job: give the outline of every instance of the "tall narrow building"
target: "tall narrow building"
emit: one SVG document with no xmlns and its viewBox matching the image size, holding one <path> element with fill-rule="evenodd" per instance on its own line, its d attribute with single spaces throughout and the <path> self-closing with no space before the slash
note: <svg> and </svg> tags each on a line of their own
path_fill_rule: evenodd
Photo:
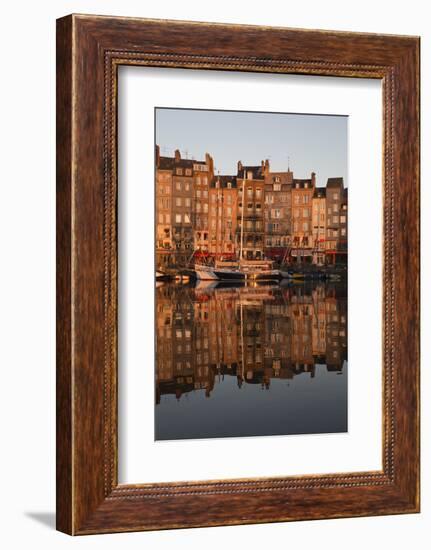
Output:
<svg viewBox="0 0 431 550">
<path fill-rule="evenodd" d="M 290 249 L 292 237 L 291 225 L 292 205 L 292 193 L 293 173 L 289 168 L 284 172 L 276 172 L 270 171 L 269 161 L 266 161 L 265 186 L 265 256 L 271 259 L 281 261 L 286 261 Z"/>
<path fill-rule="evenodd" d="M 293 179 L 292 188 L 292 230 L 293 238 L 291 255 L 293 260 L 298 263 L 311 263 L 313 254 L 312 207 L 312 200 L 314 195 L 316 180 L 316 176 L 314 171 L 309 179 Z"/>
<path fill-rule="evenodd" d="M 264 228 L 265 172 L 266 169 L 264 161 L 259 166 L 244 166 L 239 160 L 237 170 L 238 205 L 236 239 L 238 252 L 242 250 L 242 257 L 245 259 L 264 259 Z"/>
</svg>

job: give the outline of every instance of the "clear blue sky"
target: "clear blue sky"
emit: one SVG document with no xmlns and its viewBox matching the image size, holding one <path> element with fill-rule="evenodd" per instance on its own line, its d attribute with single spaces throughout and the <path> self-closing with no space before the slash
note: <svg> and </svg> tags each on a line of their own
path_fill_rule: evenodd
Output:
<svg viewBox="0 0 431 550">
<path fill-rule="evenodd" d="M 207 152 L 213 156 L 216 170 L 225 175 L 236 174 L 238 159 L 244 164 L 255 165 L 269 157 L 272 171 L 285 171 L 290 158 L 290 168 L 294 173 L 294 177 L 301 178 L 309 177 L 312 171 L 316 172 L 318 186 L 325 186 L 328 177 L 343 177 L 347 187 L 348 117 L 344 116 L 230 111 L 220 111 L 156 108 L 156 142 L 161 148 L 161 155 L 172 156 L 175 149 L 180 149 L 182 156 L 202 160 Z"/>
</svg>

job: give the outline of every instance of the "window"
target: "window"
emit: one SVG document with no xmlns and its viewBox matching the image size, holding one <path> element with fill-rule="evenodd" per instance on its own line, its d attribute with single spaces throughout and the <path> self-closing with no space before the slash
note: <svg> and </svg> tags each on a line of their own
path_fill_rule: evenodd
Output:
<svg viewBox="0 0 431 550">
<path fill-rule="evenodd" d="M 338 193 L 333 193 L 333 200 L 338 200 L 339 198 L 339 197 Z"/>
<path fill-rule="evenodd" d="M 248 198 L 252 198 L 253 194 L 253 190 L 252 187 L 248 187 L 247 190 L 247 196 Z"/>
<path fill-rule="evenodd" d="M 339 217 L 338 215 L 335 215 L 332 217 L 333 223 L 339 223 Z"/>
<path fill-rule="evenodd" d="M 294 230 L 294 232 L 298 232 L 298 222 L 294 222 L 293 226 Z"/>
<path fill-rule="evenodd" d="M 196 192 L 196 197 L 200 198 L 201 196 L 201 190 L 198 189 Z"/>
<path fill-rule="evenodd" d="M 253 178 L 253 173 L 252 171 L 248 171 L 247 174 L 247 179 L 252 180 Z"/>
<path fill-rule="evenodd" d="M 300 199 L 299 195 L 295 195 L 294 202 L 294 204 L 298 205 L 299 203 L 299 199 Z"/>
<path fill-rule="evenodd" d="M 259 203 L 256 204 L 256 209 L 259 210 L 261 209 L 261 204 Z"/>
<path fill-rule="evenodd" d="M 163 224 L 164 219 L 163 218 L 163 214 L 159 214 L 159 224 Z"/>
<path fill-rule="evenodd" d="M 200 176 L 197 176 L 196 179 L 196 184 L 199 186 L 201 182 Z"/>
<path fill-rule="evenodd" d="M 186 176 L 191 176 L 192 174 L 192 170 L 190 169 L 186 169 L 185 172 Z"/>
<path fill-rule="evenodd" d="M 328 214 L 329 216 L 332 212 L 332 211 L 331 207 L 328 207 L 327 211 L 328 209 Z"/>
<path fill-rule="evenodd" d="M 271 212 L 272 218 L 276 219 L 280 218 L 280 209 L 273 209 Z"/>
<path fill-rule="evenodd" d="M 280 183 L 281 179 L 280 176 L 275 176 L 274 178 L 274 182 L 279 183 Z"/>
<path fill-rule="evenodd" d="M 203 191 L 203 196 L 204 198 L 208 198 L 208 191 L 206 190 Z"/>
<path fill-rule="evenodd" d="M 190 184 L 187 182 L 185 182 L 185 191 L 189 191 L 190 189 Z"/>
<path fill-rule="evenodd" d="M 203 204 L 203 209 L 204 213 L 208 213 L 208 204 L 206 203 Z"/>
<path fill-rule="evenodd" d="M 308 217 L 309 215 L 309 210 L 308 208 L 304 208 L 303 211 L 303 217 Z"/>
<path fill-rule="evenodd" d="M 308 222 L 303 222 L 303 231 L 308 231 L 309 226 Z"/>
<path fill-rule="evenodd" d="M 344 215 L 343 214 L 340 218 L 341 223 L 346 223 L 346 216 Z"/>
<path fill-rule="evenodd" d="M 253 209 L 253 205 L 252 203 L 248 203 L 247 206 L 248 210 L 252 210 Z"/>
<path fill-rule="evenodd" d="M 176 190 L 181 191 L 181 182 L 177 181 L 176 184 Z"/>
<path fill-rule="evenodd" d="M 333 206 L 333 210 L 334 212 L 338 212 L 339 208 L 338 209 L 338 204 L 334 204 Z"/>
<path fill-rule="evenodd" d="M 182 205 L 182 201 L 181 197 L 176 197 L 175 203 L 177 207 L 181 207 Z"/>
<path fill-rule="evenodd" d="M 232 202 L 232 197 L 230 194 L 226 196 L 226 202 L 229 206 Z"/>
<path fill-rule="evenodd" d="M 303 204 L 308 204 L 309 202 L 309 197 L 310 199 L 309 195 L 303 195 Z"/>
<path fill-rule="evenodd" d="M 201 204 L 200 202 L 196 202 L 196 212 L 200 212 L 201 210 Z"/>
<path fill-rule="evenodd" d="M 185 205 L 186 207 L 190 207 L 191 205 L 191 199 L 189 198 L 185 198 Z"/>
<path fill-rule="evenodd" d="M 346 230 L 345 228 L 341 228 L 341 235 L 344 236 L 346 235 Z"/>
<path fill-rule="evenodd" d="M 257 189 L 256 187 L 256 199 L 260 200 L 262 197 L 262 189 L 258 187 Z"/>
<path fill-rule="evenodd" d="M 175 220 L 177 224 L 179 224 L 183 221 L 182 220 L 181 214 L 176 214 L 175 216 Z"/>
<path fill-rule="evenodd" d="M 177 168 L 176 173 L 178 174 L 176 175 L 181 175 L 183 174 L 183 170 L 181 168 Z"/>
<path fill-rule="evenodd" d="M 165 214 L 165 222 L 166 224 L 170 224 L 171 220 L 170 218 L 170 214 Z"/>
<path fill-rule="evenodd" d="M 227 184 L 227 188 L 230 189 L 231 189 L 232 185 L 231 182 L 228 182 Z"/>
<path fill-rule="evenodd" d="M 226 210 L 226 214 L 229 216 L 233 215 L 232 214 L 232 209 L 231 207 L 227 207 Z"/>
</svg>

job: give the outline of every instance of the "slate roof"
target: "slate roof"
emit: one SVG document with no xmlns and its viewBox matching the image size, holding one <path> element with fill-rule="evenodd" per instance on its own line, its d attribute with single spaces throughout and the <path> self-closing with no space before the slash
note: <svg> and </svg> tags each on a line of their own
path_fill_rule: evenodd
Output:
<svg viewBox="0 0 431 550">
<path fill-rule="evenodd" d="M 325 198 L 326 196 L 326 188 L 320 187 L 316 187 L 314 193 L 313 198 Z"/>
<path fill-rule="evenodd" d="M 253 175 L 253 179 L 264 179 L 264 169 L 265 168 L 260 165 L 256 166 L 245 166 L 243 165 L 240 171 L 239 169 L 238 172 L 237 177 L 242 178 L 244 178 L 244 173 L 247 180 L 247 173 L 251 171 Z"/>
<path fill-rule="evenodd" d="M 300 179 L 294 178 L 293 180 L 292 187 L 295 188 L 301 188 L 299 189 L 305 188 L 305 184 L 308 184 L 308 188 L 311 188 L 312 184 L 312 182 L 311 178 L 307 179 Z"/>
<path fill-rule="evenodd" d="M 343 185 L 343 178 L 341 177 L 338 177 L 334 178 L 328 178 L 326 187 L 329 189 L 337 189 L 341 187 L 342 189 Z"/>
<path fill-rule="evenodd" d="M 227 184 L 231 181 L 231 187 L 233 188 L 237 188 L 237 177 L 235 176 L 223 175 L 219 176 L 215 176 L 212 180 L 210 184 L 210 188 L 215 188 L 216 186 L 216 182 L 219 181 L 220 183 L 220 188 L 227 188 Z"/>
</svg>

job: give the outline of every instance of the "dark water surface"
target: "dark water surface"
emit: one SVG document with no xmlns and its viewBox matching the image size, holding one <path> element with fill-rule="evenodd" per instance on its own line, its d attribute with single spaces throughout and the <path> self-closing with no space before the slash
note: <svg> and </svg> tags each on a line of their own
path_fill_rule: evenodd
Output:
<svg viewBox="0 0 431 550">
<path fill-rule="evenodd" d="M 346 432 L 347 428 L 347 303 L 346 286 L 340 283 L 316 283 L 275 286 L 237 287 L 210 286 L 206 284 L 182 285 L 167 283 L 159 286 L 156 291 L 156 385 L 155 440 Z"/>
</svg>

